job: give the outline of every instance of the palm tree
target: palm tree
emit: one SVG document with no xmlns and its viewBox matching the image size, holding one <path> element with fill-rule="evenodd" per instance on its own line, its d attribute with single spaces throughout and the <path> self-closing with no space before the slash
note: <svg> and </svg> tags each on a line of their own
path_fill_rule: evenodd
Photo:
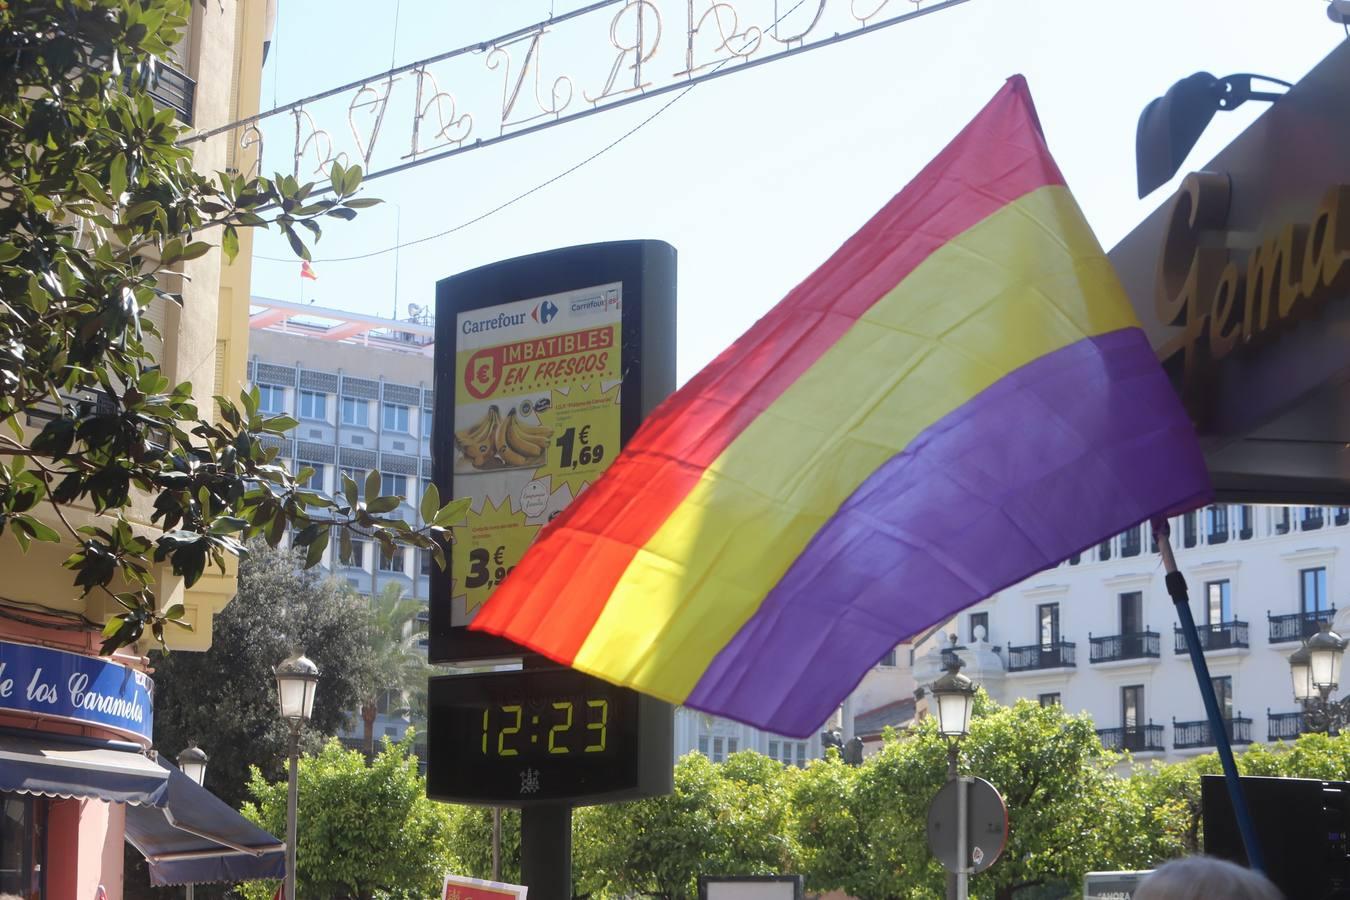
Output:
<svg viewBox="0 0 1350 900">
<path fill-rule="evenodd" d="M 426 693 L 428 664 L 417 642 L 426 628 L 418 619 L 424 608 L 421 602 L 403 596 L 401 586 L 391 583 L 370 601 L 368 630 L 371 661 L 370 674 L 362 686 L 361 716 L 364 724 L 363 740 L 367 757 L 374 755 L 374 728 L 380 696 L 386 693 L 397 695 L 404 705 L 415 710 L 426 705 L 417 699 Z"/>
</svg>

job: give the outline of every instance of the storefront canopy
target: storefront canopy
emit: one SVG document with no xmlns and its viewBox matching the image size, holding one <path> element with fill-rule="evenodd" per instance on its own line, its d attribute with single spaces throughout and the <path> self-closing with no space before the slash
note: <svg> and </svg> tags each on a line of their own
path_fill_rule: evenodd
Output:
<svg viewBox="0 0 1350 900">
<path fill-rule="evenodd" d="M 147 859 L 152 885 L 159 886 L 219 882 L 235 882 L 284 876 L 285 855 L 283 843 L 245 818 L 203 787 L 198 785 L 162 757 L 159 762 L 168 778 L 166 800 L 162 807 L 128 807 L 126 817 L 126 839 Z"/>
<path fill-rule="evenodd" d="M 142 754 L 130 749 L 118 749 L 116 745 L 90 746 L 61 740 L 56 736 L 27 737 L 0 733 L 0 791 L 14 792 L 64 798 L 94 798 L 114 802 L 154 806 L 162 802 L 168 790 L 169 775 L 162 767 Z"/>
</svg>

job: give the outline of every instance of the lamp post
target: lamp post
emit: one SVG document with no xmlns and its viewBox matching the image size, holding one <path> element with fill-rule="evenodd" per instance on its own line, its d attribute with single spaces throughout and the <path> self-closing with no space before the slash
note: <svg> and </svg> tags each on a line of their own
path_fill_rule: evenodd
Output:
<svg viewBox="0 0 1350 900">
<path fill-rule="evenodd" d="M 280 713 L 290 726 L 285 895 L 286 900 L 295 900 L 296 866 L 297 806 L 298 790 L 297 786 L 299 738 L 304 723 L 310 719 L 319 675 L 319 668 L 298 650 L 275 667 L 274 672 L 276 678 Z"/>
<path fill-rule="evenodd" d="M 967 829 L 968 801 L 965 781 L 958 777 L 959 741 L 968 734 L 976 686 L 970 678 L 960 673 L 963 662 L 955 651 L 956 635 L 951 635 L 952 649 L 945 651 L 944 674 L 931 684 L 930 690 L 937 707 L 938 730 L 947 741 L 948 765 L 948 781 L 957 780 L 958 788 L 957 851 L 959 866 L 957 872 L 947 874 L 947 900 L 966 900 L 968 893 L 968 866 Z"/>
<path fill-rule="evenodd" d="M 205 771 L 209 758 L 205 752 L 200 749 L 194 741 L 190 741 L 188 747 L 179 753 L 176 758 L 177 764 L 182 773 L 200 786 L 204 783 Z M 195 885 L 190 883 L 186 886 L 185 897 L 189 900 L 193 900 Z"/>
<path fill-rule="evenodd" d="M 1350 722 L 1350 697 L 1332 701 L 1331 695 L 1338 687 L 1342 661 L 1348 641 L 1330 629 L 1330 622 L 1320 622 L 1320 630 L 1291 655 L 1289 660 L 1294 698 L 1302 705 L 1305 730 L 1335 735 Z"/>
</svg>

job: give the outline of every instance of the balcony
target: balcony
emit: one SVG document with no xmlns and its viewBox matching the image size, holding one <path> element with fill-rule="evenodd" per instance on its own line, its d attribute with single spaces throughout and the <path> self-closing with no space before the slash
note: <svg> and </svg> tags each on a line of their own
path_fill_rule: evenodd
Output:
<svg viewBox="0 0 1350 900">
<path fill-rule="evenodd" d="M 1285 740 L 1293 740 L 1305 731 L 1302 712 L 1282 713 L 1272 713 L 1268 710 L 1267 714 L 1268 724 L 1268 741 Z"/>
<path fill-rule="evenodd" d="M 1036 645 L 1008 648 L 1008 672 L 1014 672 L 1075 667 L 1075 643 L 1066 641 L 1060 641 L 1045 645 Z"/>
<path fill-rule="evenodd" d="M 1099 637 L 1089 635 L 1090 645 L 1090 663 L 1097 663 L 1137 659 L 1157 659 L 1160 655 L 1160 634 L 1150 631 Z"/>
<path fill-rule="evenodd" d="M 162 107 L 173 109 L 182 123 L 189 125 L 193 124 L 193 118 L 195 94 L 195 81 L 187 75 L 166 62 L 156 61 L 148 86 L 148 92 L 154 101 Z"/>
<path fill-rule="evenodd" d="M 1175 749 L 1190 749 L 1216 746 L 1208 720 L 1179 722 L 1173 719 L 1173 744 Z M 1243 745 L 1251 743 L 1251 718 L 1236 717 L 1225 720 L 1225 730 L 1232 745 Z"/>
<path fill-rule="evenodd" d="M 1247 622 L 1236 620 L 1225 622 L 1196 626 L 1202 649 L 1208 651 L 1249 648 L 1249 626 Z M 1178 625 L 1175 629 L 1175 654 L 1185 654 L 1189 651 L 1183 630 Z"/>
<path fill-rule="evenodd" d="M 1276 616 L 1268 613 L 1269 629 L 1269 644 L 1306 640 L 1319 631 L 1321 622 L 1332 622 L 1336 612 L 1335 606 L 1328 609 Z"/>
<path fill-rule="evenodd" d="M 1097 734 L 1105 749 L 1115 751 L 1146 752 L 1161 752 L 1165 751 L 1163 734 L 1165 726 L 1150 724 L 1142 726 L 1130 726 L 1115 728 L 1097 729 Z"/>
</svg>

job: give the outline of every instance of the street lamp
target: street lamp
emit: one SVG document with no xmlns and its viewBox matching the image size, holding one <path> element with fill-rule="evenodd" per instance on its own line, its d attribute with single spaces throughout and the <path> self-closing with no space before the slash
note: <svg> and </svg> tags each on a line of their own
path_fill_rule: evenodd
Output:
<svg viewBox="0 0 1350 900">
<path fill-rule="evenodd" d="M 198 785 L 203 785 L 205 772 L 209 758 L 205 752 L 200 749 L 194 741 L 190 741 L 188 747 L 179 753 L 176 759 L 179 769 L 188 777 Z"/>
<path fill-rule="evenodd" d="M 319 673 L 318 667 L 298 650 L 275 667 L 274 672 L 276 678 L 280 713 L 290 726 L 286 862 L 285 900 L 295 900 L 297 820 L 299 735 L 304 724 L 311 717 Z"/>
<path fill-rule="evenodd" d="M 948 900 L 966 900 L 968 893 L 968 873 L 965 869 L 969 851 L 966 846 L 968 805 L 965 780 L 958 779 L 959 741 L 968 734 L 976 686 L 970 678 L 959 672 L 964 663 L 955 650 L 957 639 L 954 633 L 951 637 L 952 648 L 943 652 L 945 673 L 930 685 L 930 692 L 935 702 L 939 731 L 947 741 L 948 763 L 948 781 L 958 781 L 957 858 L 962 863 L 957 873 L 949 873 L 947 883 Z"/>
<path fill-rule="evenodd" d="M 204 783 L 204 775 L 209 758 L 205 752 L 200 749 L 194 741 L 190 741 L 188 747 L 179 753 L 176 758 L 177 764 L 182 773 L 200 786 Z M 185 900 L 193 900 L 195 891 L 195 885 L 190 883 L 186 885 Z"/>
<path fill-rule="evenodd" d="M 1322 621 L 1319 630 L 1292 654 L 1289 661 L 1294 697 L 1303 707 L 1305 728 L 1309 731 L 1336 734 L 1350 721 L 1350 698 L 1333 701 L 1330 696 L 1338 687 L 1343 656 L 1348 642 L 1330 628 L 1330 622 Z"/>
</svg>

